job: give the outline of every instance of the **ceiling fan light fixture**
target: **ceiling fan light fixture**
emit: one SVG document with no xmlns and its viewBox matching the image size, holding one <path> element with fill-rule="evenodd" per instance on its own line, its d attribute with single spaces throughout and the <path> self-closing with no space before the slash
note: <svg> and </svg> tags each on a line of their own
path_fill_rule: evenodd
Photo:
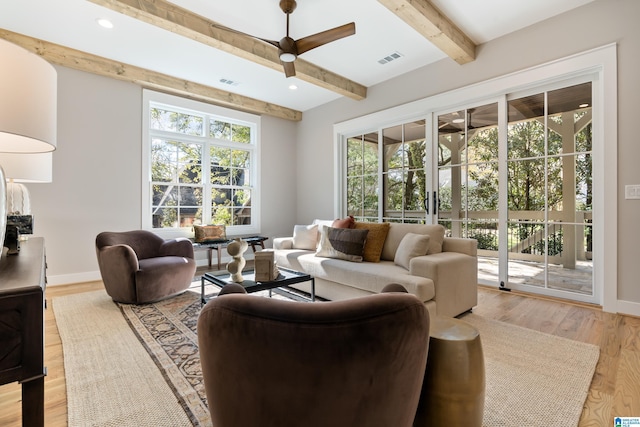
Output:
<svg viewBox="0 0 640 427">
<path fill-rule="evenodd" d="M 281 52 L 279 56 L 281 61 L 284 62 L 294 62 L 296 59 L 296 55 L 292 53 L 285 52 Z"/>
</svg>

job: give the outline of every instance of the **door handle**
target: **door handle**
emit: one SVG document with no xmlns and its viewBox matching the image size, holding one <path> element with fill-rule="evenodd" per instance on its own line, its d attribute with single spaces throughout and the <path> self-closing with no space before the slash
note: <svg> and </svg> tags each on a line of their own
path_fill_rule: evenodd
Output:
<svg viewBox="0 0 640 427">
<path fill-rule="evenodd" d="M 433 211 L 435 216 L 438 212 L 439 204 L 439 200 L 437 196 L 437 192 L 435 191 L 433 191 Z"/>
<path fill-rule="evenodd" d="M 426 214 L 429 214 L 429 194 L 427 191 L 425 198 L 424 200 L 423 198 L 423 205 L 425 209 Z"/>
</svg>

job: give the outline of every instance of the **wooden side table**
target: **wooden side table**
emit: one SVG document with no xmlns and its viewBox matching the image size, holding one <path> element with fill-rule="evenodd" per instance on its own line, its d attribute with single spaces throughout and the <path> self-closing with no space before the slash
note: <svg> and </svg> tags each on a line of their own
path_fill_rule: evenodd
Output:
<svg viewBox="0 0 640 427">
<path fill-rule="evenodd" d="M 221 240 L 219 241 L 198 243 L 194 242 L 194 250 L 207 250 L 208 266 L 212 268 L 212 258 L 213 250 L 216 250 L 217 264 L 217 271 L 222 269 L 221 263 L 222 253 L 222 249 L 226 247 L 232 240 Z M 249 237 L 243 237 L 243 240 L 247 241 L 248 245 L 250 245 L 254 253 L 256 252 L 256 246 L 260 246 L 264 250 L 264 241 L 268 240 L 268 237 L 260 236 L 251 236 Z"/>
<path fill-rule="evenodd" d="M 419 405 L 413 427 L 441 426 L 482 427 L 485 392 L 485 373 L 484 360 L 479 332 L 469 324 L 459 319 L 434 316 L 431 323 L 427 365 Z"/>
</svg>

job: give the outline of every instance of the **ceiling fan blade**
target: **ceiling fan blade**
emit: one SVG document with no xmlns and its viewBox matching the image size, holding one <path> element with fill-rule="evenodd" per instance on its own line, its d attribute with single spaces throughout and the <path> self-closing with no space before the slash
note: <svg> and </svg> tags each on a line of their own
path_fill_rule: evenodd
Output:
<svg viewBox="0 0 640 427">
<path fill-rule="evenodd" d="M 355 34 L 356 30 L 355 27 L 355 23 L 352 22 L 335 28 L 311 35 L 303 38 L 296 41 L 297 51 L 299 55 L 305 52 L 336 40 Z"/>
<path fill-rule="evenodd" d="M 284 69 L 286 77 L 291 77 L 296 75 L 295 69 L 294 62 L 282 62 Z"/>
<path fill-rule="evenodd" d="M 252 36 L 254 38 L 258 40 L 262 41 L 275 47 L 280 48 L 280 43 L 277 41 L 270 40 L 266 39 L 263 39 L 258 37 Z"/>
<path fill-rule="evenodd" d="M 278 41 L 276 41 L 265 39 L 249 34 L 215 23 L 213 23 L 210 25 L 214 28 L 215 28 L 230 32 L 249 37 L 262 41 L 275 47 L 280 48 L 280 45 Z"/>
</svg>

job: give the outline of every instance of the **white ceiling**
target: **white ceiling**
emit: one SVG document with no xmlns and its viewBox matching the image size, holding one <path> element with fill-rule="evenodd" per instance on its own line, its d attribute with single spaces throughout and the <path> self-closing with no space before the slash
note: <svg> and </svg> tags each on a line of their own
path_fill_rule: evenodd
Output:
<svg viewBox="0 0 640 427">
<path fill-rule="evenodd" d="M 340 95 L 295 78 L 285 78 L 284 74 L 220 51 L 97 5 L 86 0 L 2 0 L 0 4 L 0 27 L 5 29 L 115 60 L 301 111 L 307 110 L 335 99 Z M 291 16 L 290 37 L 297 39 L 350 22 L 356 22 L 356 34 L 304 53 L 301 58 L 368 87 L 445 58 L 444 54 L 376 0 L 298 0 L 298 7 Z M 434 4 L 478 45 L 593 1 L 589 0 L 482 0 L 431 0 Z M 278 5 L 279 0 L 171 0 L 177 5 L 228 27 L 266 39 L 278 40 L 286 34 L 286 19 Z M 385 65 L 378 64 L 378 60 L 396 51 L 403 57 Z M 116 26 L 109 31 L 97 25 L 97 18 L 109 18 Z M 238 83 L 233 85 L 221 83 L 221 78 Z M 294 91 L 288 88 L 292 82 L 299 87 Z"/>
</svg>

